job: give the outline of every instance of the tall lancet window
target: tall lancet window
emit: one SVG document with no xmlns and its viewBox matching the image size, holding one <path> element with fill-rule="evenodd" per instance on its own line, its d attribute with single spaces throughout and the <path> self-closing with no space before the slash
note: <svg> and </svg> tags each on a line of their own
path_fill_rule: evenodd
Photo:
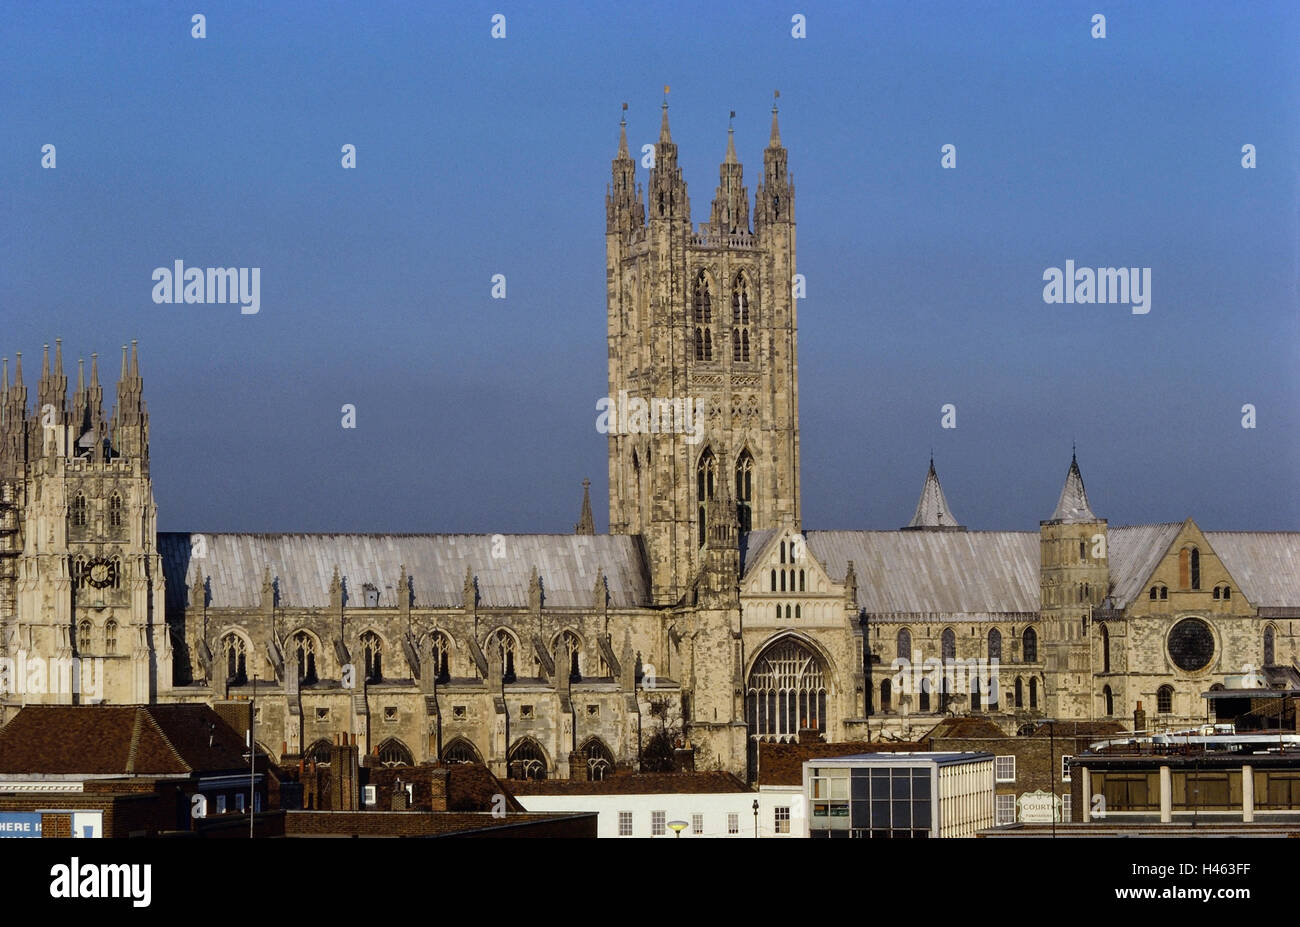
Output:
<svg viewBox="0 0 1300 927">
<path fill-rule="evenodd" d="M 693 309 L 695 360 L 713 360 L 711 325 L 712 321 L 710 282 L 705 271 L 700 269 L 696 276 L 693 289 Z"/>
<path fill-rule="evenodd" d="M 716 459 L 711 449 L 706 448 L 697 465 L 697 496 L 699 519 L 699 545 L 703 547 L 707 534 L 707 503 L 714 498 L 717 474 L 716 469 Z"/>
<path fill-rule="evenodd" d="M 753 479 L 754 461 L 748 450 L 742 452 L 737 461 L 735 472 L 735 481 L 737 500 L 737 512 L 740 532 L 748 532 L 752 530 Z"/>
<path fill-rule="evenodd" d="M 744 273 L 740 271 L 734 278 L 732 289 L 733 360 L 747 362 L 751 359 L 750 344 L 751 296 L 747 280 Z"/>
</svg>

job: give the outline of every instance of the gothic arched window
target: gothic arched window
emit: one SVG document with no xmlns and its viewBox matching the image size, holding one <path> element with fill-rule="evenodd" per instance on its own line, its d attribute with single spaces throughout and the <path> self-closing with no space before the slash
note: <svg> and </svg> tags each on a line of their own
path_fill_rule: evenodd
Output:
<svg viewBox="0 0 1300 927">
<path fill-rule="evenodd" d="M 692 301 L 695 330 L 695 359 L 700 360 L 712 360 L 712 342 L 711 329 L 712 321 L 710 284 L 708 276 L 704 270 L 699 270 L 694 281 Z"/>
<path fill-rule="evenodd" d="M 586 761 L 586 776 L 589 781 L 600 781 L 605 779 L 613 769 L 614 763 L 612 753 L 598 737 L 592 737 L 584 743 L 580 750 Z"/>
<path fill-rule="evenodd" d="M 880 685 L 880 695 L 881 711 L 887 713 L 892 711 L 892 688 L 890 678 L 884 678 Z"/>
<path fill-rule="evenodd" d="M 1110 716 L 1114 714 L 1114 701 L 1112 689 L 1108 685 L 1103 688 L 1102 696 L 1103 698 L 1103 706 L 1105 715 Z"/>
<path fill-rule="evenodd" d="M 944 630 L 941 636 L 941 655 L 946 668 L 949 662 L 956 659 L 956 643 L 955 632 L 950 628 Z"/>
<path fill-rule="evenodd" d="M 463 737 L 456 737 L 444 748 L 441 759 L 442 763 L 451 764 L 482 763 L 481 756 L 473 745 Z"/>
<path fill-rule="evenodd" d="M 82 620 L 78 626 L 78 650 L 82 653 L 89 653 L 91 646 L 91 639 L 92 627 L 89 620 Z"/>
<path fill-rule="evenodd" d="M 543 780 L 547 778 L 548 766 L 545 755 L 538 744 L 532 738 L 523 738 L 514 745 L 508 756 L 508 767 L 511 778 L 524 779 Z"/>
<path fill-rule="evenodd" d="M 517 649 L 515 638 L 508 630 L 499 629 L 493 635 L 489 642 L 488 647 L 495 646 L 500 657 L 503 674 L 503 682 L 512 683 L 516 681 L 516 666 L 515 661 Z"/>
<path fill-rule="evenodd" d="M 83 527 L 87 525 L 87 501 L 83 493 L 78 492 L 74 498 L 71 507 L 71 522 L 74 527 Z"/>
<path fill-rule="evenodd" d="M 1191 582 L 1190 589 L 1195 590 L 1200 590 L 1200 559 L 1199 550 L 1193 546 L 1190 552 L 1190 578 Z"/>
<path fill-rule="evenodd" d="M 786 637 L 772 644 L 759 656 L 749 677 L 749 732 L 752 738 L 764 740 L 795 741 L 801 728 L 826 732 L 828 686 L 822 666 L 816 655 L 799 641 Z"/>
<path fill-rule="evenodd" d="M 318 681 L 317 670 L 317 653 L 315 637 L 306 631 L 299 631 L 294 634 L 292 639 L 294 655 L 297 659 L 299 682 L 304 685 L 312 685 Z"/>
<path fill-rule="evenodd" d="M 1174 690 L 1172 686 L 1164 685 L 1157 690 L 1157 711 L 1161 714 L 1171 714 L 1173 711 L 1173 700 Z"/>
<path fill-rule="evenodd" d="M 1265 666 L 1275 665 L 1275 643 L 1276 635 L 1274 627 L 1267 627 L 1264 632 L 1263 643 L 1263 662 Z"/>
<path fill-rule="evenodd" d="M 365 672 L 365 678 L 367 682 L 378 682 L 382 680 L 382 641 L 374 631 L 367 631 L 361 635 L 360 640 L 364 656 Z"/>
<path fill-rule="evenodd" d="M 378 748 L 377 755 L 381 764 L 386 767 L 413 766 L 414 760 L 411 752 L 398 738 L 388 738 Z"/>
<path fill-rule="evenodd" d="M 1038 706 L 1038 687 L 1036 677 L 1031 677 L 1029 681 L 1029 707 L 1035 710 Z"/>
<path fill-rule="evenodd" d="M 1025 663 L 1033 663 L 1037 662 L 1037 636 L 1036 631 L 1032 628 L 1026 628 L 1022 636 L 1022 658 Z"/>
<path fill-rule="evenodd" d="M 898 631 L 897 638 L 897 658 L 900 660 L 911 661 L 912 641 L 909 629 L 903 628 Z"/>
<path fill-rule="evenodd" d="M 108 507 L 109 513 L 108 523 L 110 527 L 115 528 L 121 527 L 123 523 L 123 505 L 121 496 L 115 492 L 110 498 Z"/>
<path fill-rule="evenodd" d="M 243 685 L 247 682 L 246 661 L 246 643 L 243 637 L 232 632 L 225 635 L 221 641 L 221 651 L 225 657 L 226 667 L 226 679 L 230 685 Z"/>
<path fill-rule="evenodd" d="M 990 663 L 1001 662 L 1002 654 L 1002 637 L 1000 631 L 996 628 L 989 630 L 988 637 L 988 659 Z"/>
<path fill-rule="evenodd" d="M 750 326 L 751 299 L 748 282 L 744 273 L 739 271 L 734 278 L 732 288 L 733 357 L 734 360 L 747 362 L 751 359 L 750 354 L 749 325 Z"/>
<path fill-rule="evenodd" d="M 1014 707 L 1018 709 L 1023 708 L 1024 702 L 1024 689 L 1022 677 L 1016 677 L 1014 687 Z"/>
<path fill-rule="evenodd" d="M 118 623 L 113 619 L 109 619 L 105 624 L 105 652 L 109 654 L 115 654 L 117 647 Z"/>
<path fill-rule="evenodd" d="M 1099 625 L 1101 647 L 1102 651 L 1102 672 L 1106 673 L 1110 672 L 1110 646 L 1109 633 L 1105 623 Z"/>
<path fill-rule="evenodd" d="M 696 472 L 697 484 L 697 498 L 699 517 L 699 546 L 704 546 L 707 536 L 707 503 L 714 498 L 716 485 L 717 473 L 716 459 L 711 449 L 706 448 L 699 459 Z"/>
<path fill-rule="evenodd" d="M 433 670 L 437 682 L 443 684 L 447 683 L 450 677 L 449 670 L 451 643 L 446 634 L 440 631 L 434 631 L 431 635 L 432 663 Z"/>
<path fill-rule="evenodd" d="M 579 658 L 581 643 L 576 633 L 570 630 L 565 630 L 556 636 L 552 646 L 557 673 L 568 671 L 570 683 L 581 681 Z"/>
<path fill-rule="evenodd" d="M 737 498 L 737 510 L 740 532 L 749 532 L 752 527 L 753 479 L 754 461 L 747 449 L 739 455 L 735 470 L 735 486 Z"/>
</svg>

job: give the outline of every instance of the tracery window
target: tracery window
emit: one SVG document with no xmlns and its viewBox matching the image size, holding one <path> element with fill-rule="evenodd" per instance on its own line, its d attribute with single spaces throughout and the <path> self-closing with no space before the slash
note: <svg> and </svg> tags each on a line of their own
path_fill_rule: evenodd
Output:
<svg viewBox="0 0 1300 927">
<path fill-rule="evenodd" d="M 1174 690 L 1172 686 L 1164 685 L 1157 690 L 1157 710 L 1159 714 L 1171 714 L 1173 710 L 1173 700 Z"/>
<path fill-rule="evenodd" d="M 297 660 L 299 681 L 302 685 L 312 685 L 318 681 L 317 670 L 317 654 L 315 637 L 306 631 L 298 631 L 293 636 L 292 640 L 293 652 Z"/>
<path fill-rule="evenodd" d="M 732 291 L 733 357 L 734 361 L 748 362 L 751 358 L 750 351 L 750 326 L 751 300 L 748 283 L 745 274 L 741 272 L 734 277 Z"/>
<path fill-rule="evenodd" d="M 816 655 L 797 640 L 786 638 L 772 644 L 758 659 L 749 677 L 749 732 L 751 737 L 763 740 L 794 741 L 802 727 L 826 732 L 828 688 L 824 671 Z"/>
<path fill-rule="evenodd" d="M 579 658 L 581 650 L 581 643 L 576 633 L 570 630 L 565 630 L 558 635 L 553 643 L 553 647 L 556 670 L 557 674 L 568 671 L 570 683 L 581 681 Z"/>
<path fill-rule="evenodd" d="M 481 758 L 478 752 L 471 743 L 462 737 L 456 737 L 445 747 L 441 758 L 443 763 L 449 764 L 482 763 Z"/>
<path fill-rule="evenodd" d="M 386 767 L 413 766 L 414 760 L 411 751 L 399 740 L 395 738 L 389 738 L 378 747 L 378 757 L 381 764 Z"/>
<path fill-rule="evenodd" d="M 433 670 L 437 683 L 446 684 L 450 680 L 449 666 L 451 643 L 446 634 L 441 631 L 434 631 L 431 635 L 432 663 Z"/>
<path fill-rule="evenodd" d="M 511 778 L 541 780 L 546 779 L 548 770 L 546 758 L 539 745 L 530 738 L 523 738 L 514 745 L 508 756 L 508 766 Z"/>
<path fill-rule="evenodd" d="M 221 651 L 224 655 L 226 664 L 226 679 L 232 685 L 243 685 L 247 682 L 246 661 L 246 643 L 243 637 L 232 632 L 225 635 L 221 641 Z"/>
<path fill-rule="evenodd" d="M 110 527 L 115 528 L 121 527 L 123 523 L 122 500 L 120 494 L 114 493 L 109 500 L 109 518 L 108 522 Z"/>
<path fill-rule="evenodd" d="M 696 474 L 697 482 L 697 497 L 699 520 L 699 546 L 704 546 L 707 538 L 707 503 L 714 499 L 716 486 L 717 472 L 716 459 L 711 449 L 706 448 L 698 461 Z"/>
<path fill-rule="evenodd" d="M 912 641 L 910 631 L 904 627 L 898 631 L 897 638 L 897 659 L 910 662 L 912 655 Z"/>
<path fill-rule="evenodd" d="M 1274 627 L 1267 627 L 1264 632 L 1263 643 L 1263 663 L 1267 666 L 1274 665 L 1275 661 L 1275 644 L 1276 636 Z"/>
<path fill-rule="evenodd" d="M 588 781 L 600 781 L 605 779 L 613 769 L 614 764 L 612 754 L 599 738 L 593 737 L 586 741 L 580 750 L 586 761 L 586 773 Z"/>
<path fill-rule="evenodd" d="M 374 631 L 367 631 L 361 635 L 360 639 L 363 652 L 365 668 L 365 678 L 367 682 L 378 682 L 382 680 L 382 641 Z"/>
<path fill-rule="evenodd" d="M 74 497 L 71 508 L 71 522 L 74 527 L 83 527 L 87 525 L 87 501 L 84 495 L 79 492 Z"/>
<path fill-rule="evenodd" d="M 1102 672 L 1107 673 L 1111 671 L 1110 666 L 1110 646 L 1109 633 L 1105 623 L 1099 625 L 1102 654 Z"/>
<path fill-rule="evenodd" d="M 512 683 L 516 681 L 516 658 L 517 646 L 515 638 L 508 630 L 500 629 L 493 634 L 488 646 L 495 646 L 500 657 L 503 674 L 503 682 Z"/>
<path fill-rule="evenodd" d="M 988 659 L 991 664 L 995 661 L 1001 663 L 1002 653 L 1002 636 L 999 630 L 995 628 L 989 631 L 988 638 Z"/>
<path fill-rule="evenodd" d="M 78 626 L 78 650 L 82 653 L 90 652 L 91 644 L 92 627 L 89 620 L 82 620 Z"/>
<path fill-rule="evenodd" d="M 705 271 L 699 270 L 695 278 L 693 292 L 693 310 L 695 353 L 695 360 L 712 360 L 712 346 L 711 327 L 712 323 L 710 283 Z"/>
<path fill-rule="evenodd" d="M 737 461 L 735 472 L 735 482 L 737 498 L 737 511 L 739 528 L 742 533 L 752 530 L 753 475 L 754 463 L 753 458 L 746 449 L 741 454 Z"/>
</svg>

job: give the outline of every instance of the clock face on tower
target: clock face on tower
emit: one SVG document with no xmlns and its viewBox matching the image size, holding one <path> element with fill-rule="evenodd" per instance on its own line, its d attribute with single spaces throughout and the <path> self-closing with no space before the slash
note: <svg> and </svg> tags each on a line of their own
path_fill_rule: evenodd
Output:
<svg viewBox="0 0 1300 927">
<path fill-rule="evenodd" d="M 104 588 L 110 585 L 112 581 L 112 564 L 106 559 L 100 558 L 89 562 L 88 567 L 88 583 L 95 588 Z"/>
</svg>

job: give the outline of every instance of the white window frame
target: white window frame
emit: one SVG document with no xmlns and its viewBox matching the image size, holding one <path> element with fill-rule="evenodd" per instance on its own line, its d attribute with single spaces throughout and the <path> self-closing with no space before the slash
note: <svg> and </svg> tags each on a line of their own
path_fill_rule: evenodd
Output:
<svg viewBox="0 0 1300 927">
<path fill-rule="evenodd" d="M 691 816 L 691 831 L 693 835 L 702 835 L 704 830 L 703 817 L 704 819 L 703 813 L 693 813 Z"/>
<path fill-rule="evenodd" d="M 1072 793 L 1067 792 L 1062 794 L 1061 810 L 1062 823 L 1071 821 L 1072 817 Z"/>
<path fill-rule="evenodd" d="M 999 783 L 1008 783 L 1015 782 L 1016 778 L 1016 755 L 997 755 L 995 758 L 995 781 Z M 1009 776 L 1004 773 L 1009 762 L 1010 772 Z"/>
<path fill-rule="evenodd" d="M 618 835 L 621 837 L 625 836 L 628 837 L 633 836 L 633 812 L 629 811 L 618 811 Z"/>
<path fill-rule="evenodd" d="M 218 814 L 222 814 L 226 813 L 227 807 L 227 798 L 225 794 L 218 794 L 215 798 L 216 810 Z"/>
<path fill-rule="evenodd" d="M 727 822 L 728 834 L 734 835 L 739 833 L 739 813 L 728 813 L 727 818 Z"/>
<path fill-rule="evenodd" d="M 363 788 L 363 804 L 368 807 L 377 806 L 377 786 L 373 785 L 365 785 Z"/>
<path fill-rule="evenodd" d="M 1016 822 L 1016 796 L 1012 794 L 996 794 L 995 799 L 995 825 L 1012 824 Z"/>
<path fill-rule="evenodd" d="M 791 810 L 791 806 L 776 806 L 774 809 L 774 832 L 778 834 L 790 834 Z"/>
<path fill-rule="evenodd" d="M 1061 758 L 1061 782 L 1071 782 L 1070 767 L 1069 769 L 1068 761 L 1073 758 L 1073 755 L 1063 755 Z"/>
<path fill-rule="evenodd" d="M 662 836 L 666 834 L 666 811 L 658 810 L 651 812 L 651 836 Z"/>
</svg>

